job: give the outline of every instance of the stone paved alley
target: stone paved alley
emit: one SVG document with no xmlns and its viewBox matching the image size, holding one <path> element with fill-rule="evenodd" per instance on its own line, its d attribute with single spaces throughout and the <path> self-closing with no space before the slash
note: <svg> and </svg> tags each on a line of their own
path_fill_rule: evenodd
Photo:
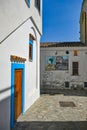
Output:
<svg viewBox="0 0 87 130">
<path fill-rule="evenodd" d="M 83 91 L 79 93 L 78 91 L 75 91 L 75 93 L 70 93 L 70 94 L 66 92 L 66 93 L 55 94 L 49 95 L 51 94 L 42 94 L 40 98 L 32 105 L 30 109 L 26 111 L 26 113 L 22 116 L 20 116 L 13 130 L 87 130 L 87 91 Z"/>
</svg>

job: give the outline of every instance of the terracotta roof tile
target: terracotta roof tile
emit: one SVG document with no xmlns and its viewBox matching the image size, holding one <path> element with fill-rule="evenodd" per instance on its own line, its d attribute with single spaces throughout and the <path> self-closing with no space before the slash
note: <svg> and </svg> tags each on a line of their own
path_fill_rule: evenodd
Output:
<svg viewBox="0 0 87 130">
<path fill-rule="evenodd" d="M 41 42 L 40 47 L 43 47 L 41 48 L 46 47 L 82 47 L 87 46 L 87 45 L 84 44 L 80 42 Z"/>
</svg>

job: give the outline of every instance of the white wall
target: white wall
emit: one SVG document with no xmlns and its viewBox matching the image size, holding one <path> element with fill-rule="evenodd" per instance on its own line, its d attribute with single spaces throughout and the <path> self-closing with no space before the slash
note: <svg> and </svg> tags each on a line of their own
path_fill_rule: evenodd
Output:
<svg viewBox="0 0 87 130">
<path fill-rule="evenodd" d="M 34 0 L 30 0 L 30 7 L 28 7 L 25 1 L 26 0 L 16 0 L 18 1 L 12 0 L 3 0 L 1 1 L 0 2 L 0 42 L 6 37 L 14 30 L 19 26 L 26 20 L 30 17 L 32 16 L 34 22 L 38 29 L 41 34 L 42 32 L 42 15 L 39 15 L 39 13 L 36 7 L 35 8 Z M 41 1 L 41 7 L 42 7 L 42 0 Z M 42 8 L 41 8 L 41 12 L 42 12 Z"/>
<path fill-rule="evenodd" d="M 50 47 L 48 48 L 41 48 L 40 54 L 41 52 L 41 57 L 40 61 L 41 65 L 40 72 L 41 70 L 41 86 L 43 86 L 43 82 L 47 83 L 45 82 L 47 82 L 48 86 L 50 83 L 52 87 L 52 83 L 54 86 L 59 85 L 55 83 L 57 82 L 60 82 L 61 83 L 60 85 L 66 81 L 70 81 L 68 82 L 79 84 L 77 83 L 82 84 L 87 81 L 87 56 L 86 51 L 87 53 L 87 47 Z M 67 49 L 69 51 L 69 55 L 68 53 L 69 59 L 69 68 L 68 70 L 64 70 L 60 71 L 62 70 L 47 71 L 45 70 L 46 62 L 46 56 L 55 56 L 55 52 L 57 51 L 58 52 L 58 56 L 68 55 L 66 53 Z M 73 76 L 72 73 L 72 62 L 76 62 L 75 61 L 79 62 L 79 75 L 77 76 Z M 78 50 L 78 56 L 74 56 L 73 50 L 74 52 L 74 50 Z M 44 77 L 45 74 L 45 79 Z M 54 81 L 54 85 L 53 83 Z"/>
<path fill-rule="evenodd" d="M 27 61 L 25 63 L 25 111 L 28 109 L 39 96 L 40 93 L 39 88 L 39 57 L 40 57 L 39 53 L 40 39 L 40 35 L 35 27 L 31 21 L 32 20 L 29 20 L 25 23 L 7 38 L 1 45 L 0 43 L 0 55 L 1 59 L 0 70 L 0 92 L 1 90 L 0 97 L 0 130 L 10 130 L 10 105 L 11 87 L 11 64 L 10 57 L 11 55 L 15 55 L 24 58 L 26 58 Z M 33 62 L 30 62 L 29 59 L 29 33 L 32 33 L 35 37 L 34 31 L 30 28 L 33 27 L 36 32 L 37 41 L 34 41 L 34 57 Z M 5 117 L 6 114 L 6 119 Z M 3 91 L 4 90 L 6 91 Z"/>
</svg>

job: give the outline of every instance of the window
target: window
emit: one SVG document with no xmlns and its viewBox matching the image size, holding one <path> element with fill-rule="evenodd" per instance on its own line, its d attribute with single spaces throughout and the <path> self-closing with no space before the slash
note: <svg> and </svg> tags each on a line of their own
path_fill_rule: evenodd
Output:
<svg viewBox="0 0 87 130">
<path fill-rule="evenodd" d="M 25 0 L 26 4 L 27 2 L 28 7 L 30 7 L 30 0 Z"/>
<path fill-rule="evenodd" d="M 69 54 L 69 51 L 67 49 L 66 54 Z"/>
<path fill-rule="evenodd" d="M 68 88 L 69 88 L 69 82 L 67 80 L 65 83 L 65 87 Z"/>
<path fill-rule="evenodd" d="M 87 82 L 84 82 L 84 87 L 86 87 L 87 89 Z"/>
<path fill-rule="evenodd" d="M 74 50 L 74 56 L 78 56 L 78 50 Z"/>
<path fill-rule="evenodd" d="M 31 34 L 29 34 L 29 60 L 32 61 L 33 61 L 33 44 L 34 42 L 32 41 L 36 40 L 34 36 Z"/>
<path fill-rule="evenodd" d="M 40 0 L 35 0 L 35 6 L 38 10 L 40 14 Z"/>
<path fill-rule="evenodd" d="M 72 65 L 72 75 L 78 75 L 78 62 L 73 62 Z"/>
<path fill-rule="evenodd" d="M 32 61 L 33 59 L 33 41 L 31 40 L 29 40 L 29 60 Z"/>
</svg>

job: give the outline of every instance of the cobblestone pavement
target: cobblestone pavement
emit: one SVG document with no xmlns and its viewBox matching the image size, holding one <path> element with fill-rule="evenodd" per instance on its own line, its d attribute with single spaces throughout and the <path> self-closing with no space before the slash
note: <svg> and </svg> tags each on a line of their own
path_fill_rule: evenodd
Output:
<svg viewBox="0 0 87 130">
<path fill-rule="evenodd" d="M 30 107 L 31 108 L 27 110 L 23 116 L 20 116 L 16 124 L 15 125 L 13 130 L 87 130 L 87 95 L 71 95 L 57 94 L 53 95 L 45 94 L 44 96 L 44 94 Z M 72 102 L 76 105 L 75 106 L 69 107 L 64 107 L 60 106 L 60 101 L 67 102 Z"/>
</svg>

